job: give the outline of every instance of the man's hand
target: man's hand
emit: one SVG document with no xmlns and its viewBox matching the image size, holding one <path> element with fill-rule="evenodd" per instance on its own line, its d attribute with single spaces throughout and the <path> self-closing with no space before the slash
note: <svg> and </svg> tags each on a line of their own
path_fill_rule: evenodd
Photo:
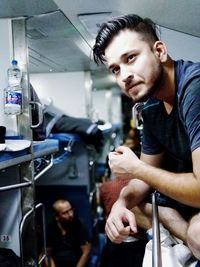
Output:
<svg viewBox="0 0 200 267">
<path fill-rule="evenodd" d="M 117 148 L 116 149 L 114 152 L 110 152 L 109 155 L 109 165 L 113 174 L 116 176 L 123 174 L 127 176 L 126 177 L 130 179 L 133 178 L 134 171 L 140 163 L 141 162 L 139 159 L 130 148 L 123 146 L 121 146 Z"/>
<path fill-rule="evenodd" d="M 123 242 L 128 236 L 132 233 L 132 234 L 137 233 L 137 229 L 135 217 L 133 213 L 129 210 L 118 200 L 113 206 L 109 216 L 106 223 L 105 230 L 107 235 L 112 242 L 119 243 Z"/>
</svg>

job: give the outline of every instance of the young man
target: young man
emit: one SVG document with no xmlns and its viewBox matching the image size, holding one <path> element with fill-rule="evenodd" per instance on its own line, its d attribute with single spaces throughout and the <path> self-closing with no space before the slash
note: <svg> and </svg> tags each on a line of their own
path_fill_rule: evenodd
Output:
<svg viewBox="0 0 200 267">
<path fill-rule="evenodd" d="M 123 189 L 118 200 L 114 205 L 106 224 L 106 231 L 109 238 L 113 241 L 120 243 L 129 235 L 130 231 L 137 232 L 136 220 L 134 215 L 129 209 L 137 205 L 144 211 L 148 213 L 150 204 L 142 204 L 153 188 L 158 191 L 158 195 L 160 199 L 159 205 L 169 206 L 160 210 L 160 215 L 165 223 L 176 236 L 181 237 L 188 245 L 196 257 L 200 259 L 200 216 L 198 212 L 200 205 L 200 63 L 186 62 L 182 60 L 176 61 L 172 60 L 168 54 L 166 46 L 157 36 L 156 26 L 150 19 L 143 19 L 135 14 L 118 17 L 102 25 L 96 38 L 96 42 L 93 49 L 94 59 L 97 63 L 105 63 L 110 71 L 115 75 L 117 82 L 123 93 L 132 98 L 134 103 L 146 102 L 142 112 L 143 120 L 143 129 L 142 151 L 140 159 L 128 148 L 122 146 L 109 154 L 109 164 L 114 174 L 127 175 L 132 178 L 128 186 Z M 165 153 L 176 160 L 176 169 L 172 171 L 165 170 L 162 166 Z M 130 226 L 124 226 L 124 222 L 128 222 Z"/>
<path fill-rule="evenodd" d="M 47 245 L 49 253 L 51 257 L 50 261 L 52 267 L 86 267 L 90 254 L 91 248 L 90 239 L 84 225 L 74 216 L 74 210 L 71 205 L 69 201 L 60 199 L 53 204 L 53 209 L 55 213 L 55 219 L 50 226 L 48 230 L 47 239 Z"/>
</svg>

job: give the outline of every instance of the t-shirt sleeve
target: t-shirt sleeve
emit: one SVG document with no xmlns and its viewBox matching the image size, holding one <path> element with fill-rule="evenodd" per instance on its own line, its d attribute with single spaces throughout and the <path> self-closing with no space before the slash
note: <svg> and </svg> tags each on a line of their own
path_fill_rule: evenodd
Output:
<svg viewBox="0 0 200 267">
<path fill-rule="evenodd" d="M 200 147 L 200 77 L 197 77 L 191 81 L 187 84 L 187 88 L 185 91 L 182 101 L 181 105 L 183 117 L 183 120 L 185 123 L 186 130 L 189 136 L 191 147 L 191 151 L 193 151 L 197 148 Z"/>
</svg>

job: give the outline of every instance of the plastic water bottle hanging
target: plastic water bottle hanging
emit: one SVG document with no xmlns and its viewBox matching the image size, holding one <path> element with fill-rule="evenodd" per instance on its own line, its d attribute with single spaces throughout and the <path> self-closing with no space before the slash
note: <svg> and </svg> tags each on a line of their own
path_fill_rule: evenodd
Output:
<svg viewBox="0 0 200 267">
<path fill-rule="evenodd" d="M 8 81 L 8 85 L 11 87 L 20 86 L 21 84 L 22 73 L 18 65 L 18 64 L 17 60 L 12 60 L 11 65 L 8 69 L 7 72 Z"/>
<path fill-rule="evenodd" d="M 21 85 L 22 73 L 19 67 L 18 68 L 18 63 L 16 60 L 12 60 L 11 65 L 8 69 L 7 72 L 8 82 L 8 86 L 4 91 L 4 113 L 8 115 L 19 115 L 22 111 L 22 89 Z"/>
</svg>

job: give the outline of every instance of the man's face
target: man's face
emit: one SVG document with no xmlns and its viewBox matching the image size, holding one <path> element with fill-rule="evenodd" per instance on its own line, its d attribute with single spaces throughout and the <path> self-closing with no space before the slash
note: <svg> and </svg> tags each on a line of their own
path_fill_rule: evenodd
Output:
<svg viewBox="0 0 200 267">
<path fill-rule="evenodd" d="M 74 210 L 70 204 L 71 203 L 65 202 L 61 204 L 60 204 L 58 208 L 58 214 L 56 215 L 56 219 L 62 223 L 69 223 L 73 221 L 74 217 Z"/>
<path fill-rule="evenodd" d="M 108 46 L 105 51 L 105 57 L 109 70 L 115 75 L 117 83 L 125 94 L 129 97 L 135 102 L 144 102 L 150 97 L 156 94 L 162 79 L 163 67 L 160 60 L 158 51 L 152 47 L 150 47 L 150 44 L 141 39 L 141 35 L 133 31 L 126 29 L 127 30 L 120 31 L 118 35 L 114 37 L 110 44 Z"/>
</svg>

